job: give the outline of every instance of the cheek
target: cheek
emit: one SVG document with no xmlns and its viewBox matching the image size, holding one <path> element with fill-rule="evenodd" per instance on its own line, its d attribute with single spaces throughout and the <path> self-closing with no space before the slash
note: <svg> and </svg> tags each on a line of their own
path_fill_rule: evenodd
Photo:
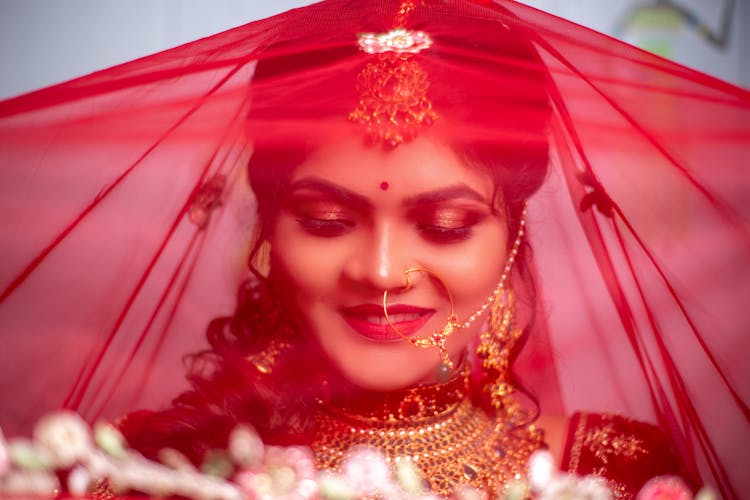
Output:
<svg viewBox="0 0 750 500">
<path fill-rule="evenodd" d="M 311 236 L 303 231 L 294 217 L 287 215 L 280 217 L 271 242 L 271 268 L 272 278 L 278 285 L 282 286 L 281 295 L 290 298 L 296 310 L 300 311 L 309 322 L 316 306 L 331 303 L 336 300 L 341 287 L 341 273 L 349 257 L 353 243 L 347 238 L 322 238 Z"/>
<path fill-rule="evenodd" d="M 485 225 L 477 231 L 475 237 L 468 241 L 461 249 L 460 254 L 449 259 L 442 258 L 439 267 L 443 269 L 444 277 L 456 303 L 457 313 L 465 315 L 470 314 L 484 302 L 497 285 L 501 277 L 506 258 L 507 231 L 504 224 L 498 221 L 494 221 Z"/>
<path fill-rule="evenodd" d="M 330 265 L 330 260 L 323 258 L 322 252 L 301 233 L 295 220 L 289 216 L 281 215 L 277 224 L 271 243 L 271 268 L 272 276 L 284 286 L 285 295 L 290 296 L 309 295 L 320 292 L 320 289 L 326 287 L 326 279 L 332 276 L 329 269 Z"/>
</svg>

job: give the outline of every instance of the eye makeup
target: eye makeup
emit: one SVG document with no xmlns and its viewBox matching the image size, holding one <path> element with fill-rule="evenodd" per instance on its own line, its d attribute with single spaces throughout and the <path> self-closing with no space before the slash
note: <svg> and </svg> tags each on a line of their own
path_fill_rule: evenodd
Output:
<svg viewBox="0 0 750 500">
<path fill-rule="evenodd" d="M 347 233 L 355 227 L 356 223 L 353 214 L 339 203 L 318 195 L 307 196 L 303 195 L 292 196 L 287 205 L 287 209 L 295 218 L 302 229 L 313 236 L 326 237 L 336 237 Z"/>
<path fill-rule="evenodd" d="M 492 214 L 491 210 L 482 196 L 463 185 L 456 185 L 407 197 L 402 203 L 404 221 L 415 230 L 418 235 L 427 242 L 437 244 L 451 244 L 471 239 L 473 227 Z M 344 235 L 355 230 L 363 222 L 363 218 L 375 217 L 376 207 L 367 198 L 339 186 L 317 179 L 306 179 L 297 183 L 294 190 L 286 201 L 286 209 L 296 220 L 302 230 L 316 237 L 332 238 Z"/>
<path fill-rule="evenodd" d="M 488 215 L 475 209 L 447 206 L 448 207 L 432 206 L 412 210 L 409 215 L 416 223 L 417 230 L 424 239 L 433 243 L 446 244 L 461 242 L 471 237 L 473 227 L 484 219 Z"/>
</svg>

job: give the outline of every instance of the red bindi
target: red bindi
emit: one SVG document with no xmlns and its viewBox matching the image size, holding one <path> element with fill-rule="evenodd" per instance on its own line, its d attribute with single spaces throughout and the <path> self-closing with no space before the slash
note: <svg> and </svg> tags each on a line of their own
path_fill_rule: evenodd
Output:
<svg viewBox="0 0 750 500">
<path fill-rule="evenodd" d="M 384 181 L 380 183 L 380 188 L 385 191 L 389 188 L 389 183 L 385 181 Z"/>
</svg>

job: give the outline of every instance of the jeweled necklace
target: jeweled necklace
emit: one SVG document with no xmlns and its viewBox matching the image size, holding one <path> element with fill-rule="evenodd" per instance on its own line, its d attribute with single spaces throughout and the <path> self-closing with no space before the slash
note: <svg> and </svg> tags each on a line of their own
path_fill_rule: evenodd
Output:
<svg viewBox="0 0 750 500">
<path fill-rule="evenodd" d="M 383 454 L 389 463 L 411 462 L 419 468 L 434 493 L 448 496 L 461 485 L 469 485 L 496 495 L 505 483 L 525 475 L 525 466 L 530 455 L 543 445 L 543 433 L 532 425 L 513 426 L 513 417 L 504 413 L 492 417 L 473 404 L 468 396 L 468 369 L 464 368 L 458 375 L 446 383 L 425 385 L 405 390 L 385 393 L 360 394 L 353 399 L 333 402 L 321 402 L 316 419 L 317 433 L 312 443 L 317 469 L 337 471 L 352 449 L 365 447 L 374 449 Z"/>
</svg>

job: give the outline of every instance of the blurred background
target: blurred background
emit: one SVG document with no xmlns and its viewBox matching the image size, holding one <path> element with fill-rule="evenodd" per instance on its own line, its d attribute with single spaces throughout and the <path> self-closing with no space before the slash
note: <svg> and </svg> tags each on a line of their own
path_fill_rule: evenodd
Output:
<svg viewBox="0 0 750 500">
<path fill-rule="evenodd" d="M 98 0 L 0 0 L 0 99 L 23 93 L 171 47 L 292 8 L 314 3 L 309 0 Z M 527 4 L 626 41 L 746 88 L 750 88 L 750 0 L 523 0 Z"/>
</svg>

